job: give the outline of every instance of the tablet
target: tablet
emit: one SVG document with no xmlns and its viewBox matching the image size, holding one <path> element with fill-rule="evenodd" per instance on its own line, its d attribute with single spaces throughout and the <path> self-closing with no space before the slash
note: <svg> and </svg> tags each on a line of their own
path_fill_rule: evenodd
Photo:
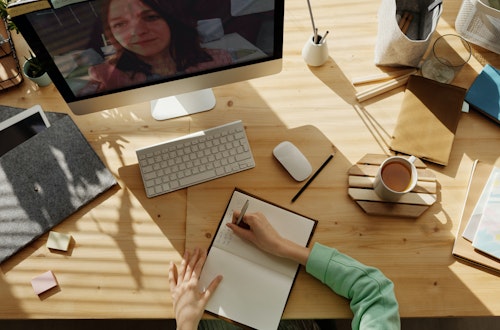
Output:
<svg viewBox="0 0 500 330">
<path fill-rule="evenodd" d="M 45 115 L 40 105 L 36 105 L 23 111 L 12 117 L 0 123 L 0 141 L 3 141 L 0 145 L 0 156 L 1 156 L 38 133 L 51 126 Z"/>
</svg>

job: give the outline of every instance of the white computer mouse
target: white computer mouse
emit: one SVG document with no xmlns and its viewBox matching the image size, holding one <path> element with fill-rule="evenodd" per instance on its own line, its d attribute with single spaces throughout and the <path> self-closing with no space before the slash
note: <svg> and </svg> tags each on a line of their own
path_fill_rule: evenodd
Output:
<svg viewBox="0 0 500 330">
<path fill-rule="evenodd" d="M 273 154 L 276 158 L 295 180 L 299 181 L 303 181 L 311 174 L 312 170 L 311 165 L 307 159 L 302 153 L 295 145 L 288 141 L 284 141 L 279 144 L 273 149 Z"/>
</svg>

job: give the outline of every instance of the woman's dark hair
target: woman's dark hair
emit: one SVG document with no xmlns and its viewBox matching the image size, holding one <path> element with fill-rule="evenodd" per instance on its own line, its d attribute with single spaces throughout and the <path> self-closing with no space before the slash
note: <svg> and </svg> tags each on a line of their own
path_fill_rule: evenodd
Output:
<svg viewBox="0 0 500 330">
<path fill-rule="evenodd" d="M 176 64 L 176 71 L 181 72 L 194 65 L 212 60 L 211 56 L 204 51 L 200 46 L 198 33 L 195 27 L 193 20 L 188 20 L 181 5 L 184 1 L 139 0 L 144 4 L 159 14 L 167 23 L 171 31 L 171 37 L 170 52 L 172 57 Z M 120 46 L 113 36 L 108 20 L 110 0 L 104 2 L 103 15 L 103 23 L 105 36 L 109 39 L 117 51 L 114 61 L 118 69 L 127 72 L 139 72 L 151 74 L 152 70 L 151 66 L 138 58 L 135 53 L 129 51 Z"/>
</svg>

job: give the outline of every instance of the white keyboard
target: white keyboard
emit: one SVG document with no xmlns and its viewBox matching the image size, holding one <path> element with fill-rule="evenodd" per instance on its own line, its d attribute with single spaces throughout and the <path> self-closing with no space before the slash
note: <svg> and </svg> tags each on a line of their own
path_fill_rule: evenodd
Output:
<svg viewBox="0 0 500 330">
<path fill-rule="evenodd" d="M 152 197 L 232 174 L 255 167 L 255 163 L 242 122 L 241 120 L 187 135 L 168 141 L 136 150 L 139 165 L 147 197 Z"/>
</svg>

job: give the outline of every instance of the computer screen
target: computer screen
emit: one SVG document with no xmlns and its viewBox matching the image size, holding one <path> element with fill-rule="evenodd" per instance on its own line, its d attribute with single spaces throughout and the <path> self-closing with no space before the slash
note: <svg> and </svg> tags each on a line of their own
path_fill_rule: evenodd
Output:
<svg viewBox="0 0 500 330">
<path fill-rule="evenodd" d="M 34 12 L 13 18 L 15 23 L 30 47 L 46 68 L 53 82 L 74 114 L 84 114 L 147 101 L 151 101 L 153 118 L 166 119 L 211 109 L 216 104 L 211 88 L 217 86 L 280 72 L 282 63 L 284 0 L 95 0 L 78 2 L 55 9 L 48 9 Z"/>
</svg>

